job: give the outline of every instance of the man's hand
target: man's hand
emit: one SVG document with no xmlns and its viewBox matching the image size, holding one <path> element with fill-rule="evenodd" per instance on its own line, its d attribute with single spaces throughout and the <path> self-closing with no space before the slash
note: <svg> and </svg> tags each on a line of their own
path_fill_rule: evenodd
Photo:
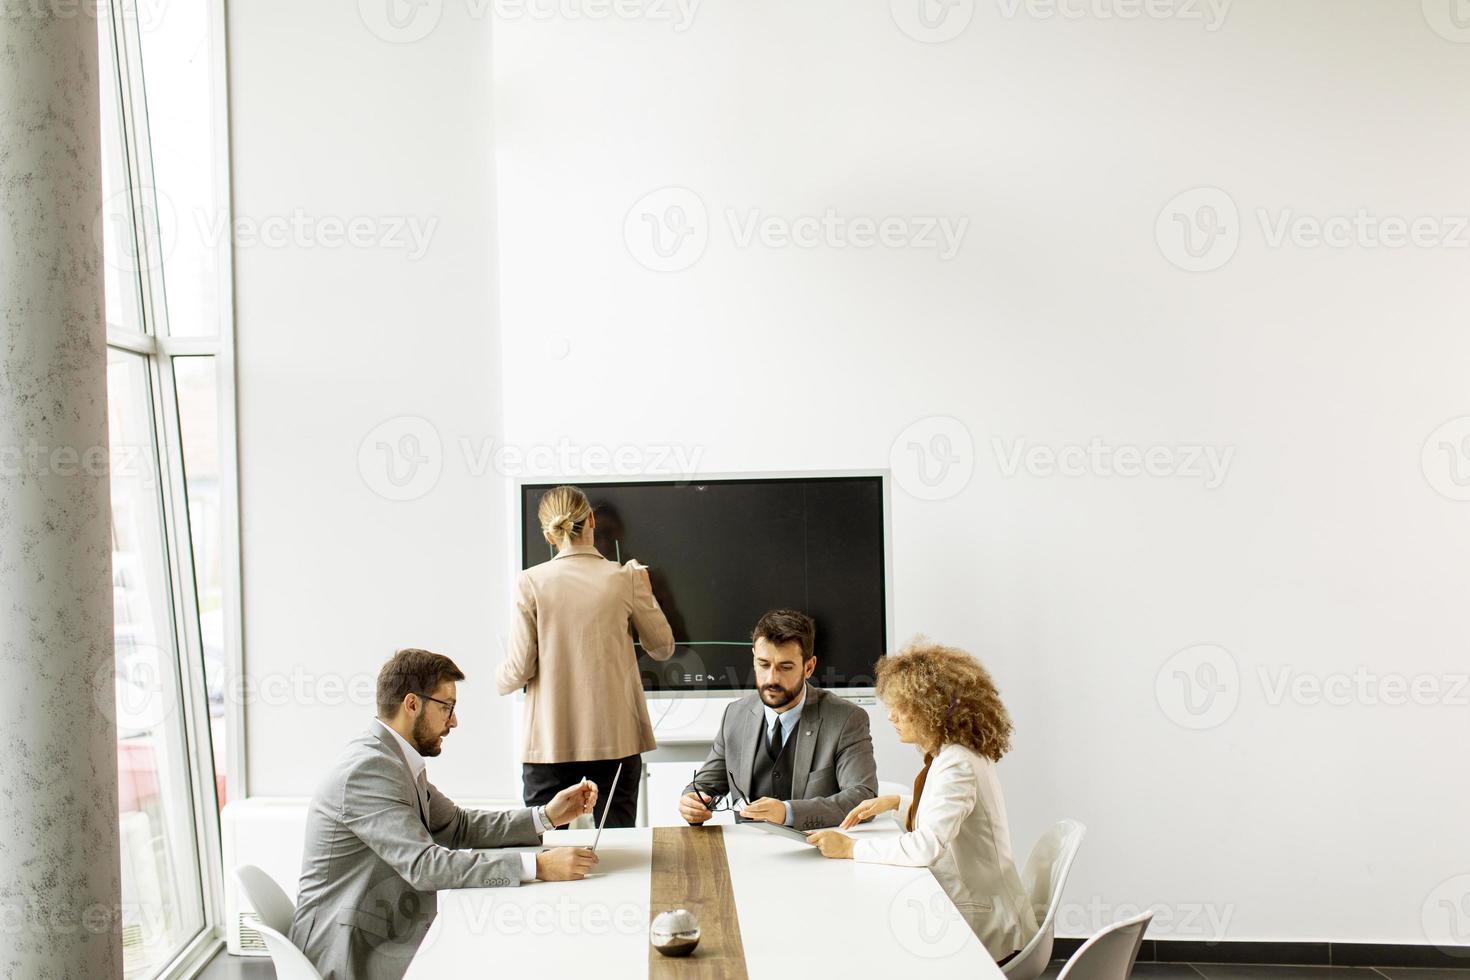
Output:
<svg viewBox="0 0 1470 980">
<path fill-rule="evenodd" d="M 762 798 L 750 803 L 740 811 L 740 816 L 749 820 L 757 820 L 780 824 L 785 822 L 785 805 L 783 801 L 767 798 Z"/>
<path fill-rule="evenodd" d="M 808 835 L 808 840 L 817 846 L 825 857 L 839 859 L 851 859 L 853 855 L 854 843 L 853 839 L 842 833 L 830 829 L 815 831 Z"/>
<path fill-rule="evenodd" d="M 559 792 L 546 807 L 547 818 L 556 826 L 564 826 L 581 814 L 592 812 L 598 797 L 598 789 L 595 783 L 585 779 Z"/>
<path fill-rule="evenodd" d="M 561 847 L 541 852 L 536 855 L 536 879 L 544 881 L 563 881 L 581 879 L 599 862 L 598 854 L 589 848 Z"/>
<path fill-rule="evenodd" d="M 710 819 L 712 815 L 707 804 L 714 799 L 707 794 L 696 792 L 690 792 L 681 797 L 679 803 L 680 816 L 692 825 L 701 824 Z"/>
<path fill-rule="evenodd" d="M 881 813 L 899 808 L 900 797 L 896 795 L 887 795 L 866 800 L 856 806 L 850 811 L 839 825 L 842 830 L 850 829 L 858 823 L 869 821 Z"/>
</svg>

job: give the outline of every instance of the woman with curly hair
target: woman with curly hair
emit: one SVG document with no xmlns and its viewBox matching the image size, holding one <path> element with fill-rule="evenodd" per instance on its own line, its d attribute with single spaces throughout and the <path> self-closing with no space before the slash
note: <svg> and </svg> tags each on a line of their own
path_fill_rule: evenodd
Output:
<svg viewBox="0 0 1470 980">
<path fill-rule="evenodd" d="M 892 810 L 904 832 L 897 836 L 856 840 L 835 830 L 818 831 L 808 837 L 827 857 L 893 865 L 929 867 L 978 938 L 1001 964 L 1012 958 L 1038 930 L 1036 917 L 1012 857 L 1004 800 L 994 766 L 1010 748 L 1011 722 L 990 674 L 966 652 L 918 639 L 877 665 L 877 691 L 902 742 L 918 746 L 926 756 L 911 796 L 887 795 L 865 801 L 850 811 L 840 826 L 843 830 Z"/>
</svg>

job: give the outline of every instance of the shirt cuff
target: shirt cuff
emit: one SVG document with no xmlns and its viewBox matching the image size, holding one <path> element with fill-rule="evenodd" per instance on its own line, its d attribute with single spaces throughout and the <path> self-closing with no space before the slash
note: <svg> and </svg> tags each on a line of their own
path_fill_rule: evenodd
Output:
<svg viewBox="0 0 1470 980">
<path fill-rule="evenodd" d="M 531 808 L 531 811 L 538 836 L 542 836 L 550 830 L 554 829 L 554 825 L 550 823 L 545 811 L 544 805 Z"/>
<path fill-rule="evenodd" d="M 524 852 L 521 854 L 522 864 L 521 880 L 523 883 L 534 881 L 537 873 L 536 862 L 536 854 L 532 853 Z"/>
<path fill-rule="evenodd" d="M 785 811 L 784 826 L 794 826 L 792 803 L 787 801 L 784 803 Z"/>
</svg>

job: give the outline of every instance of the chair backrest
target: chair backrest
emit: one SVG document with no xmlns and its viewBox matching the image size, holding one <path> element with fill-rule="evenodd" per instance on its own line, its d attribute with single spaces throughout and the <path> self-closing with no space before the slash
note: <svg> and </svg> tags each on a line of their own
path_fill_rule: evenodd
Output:
<svg viewBox="0 0 1470 980">
<path fill-rule="evenodd" d="M 1076 820 L 1064 819 L 1052 825 L 1033 847 L 1022 872 L 1022 880 L 1039 926 L 1037 932 L 1020 952 L 1001 969 L 1012 980 L 1035 980 L 1046 970 L 1054 948 L 1055 920 L 1070 869 L 1075 859 L 1086 830 L 1085 826 Z"/>
<path fill-rule="evenodd" d="M 1110 925 L 1086 941 L 1066 963 L 1058 976 L 1058 980 L 1128 980 L 1132 970 L 1153 912 L 1147 911 L 1138 916 Z"/>
<path fill-rule="evenodd" d="M 256 928 L 265 943 L 275 969 L 277 980 L 322 980 L 321 976 L 309 959 L 282 933 L 263 924 L 258 924 Z"/>
<path fill-rule="evenodd" d="M 294 905 L 285 893 L 267 873 L 253 865 L 243 865 L 235 868 L 235 874 L 248 901 L 257 914 L 259 923 L 283 935 L 289 932 L 295 909 Z"/>
</svg>

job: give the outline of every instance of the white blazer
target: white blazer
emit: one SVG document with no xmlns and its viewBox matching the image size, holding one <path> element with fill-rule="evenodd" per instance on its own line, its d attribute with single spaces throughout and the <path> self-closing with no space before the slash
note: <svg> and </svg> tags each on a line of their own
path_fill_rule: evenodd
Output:
<svg viewBox="0 0 1470 980">
<path fill-rule="evenodd" d="M 896 837 L 854 840 L 854 861 L 930 868 L 974 933 L 997 961 L 1024 947 L 1039 927 L 1012 856 L 1005 806 L 994 763 L 962 745 L 944 745 L 931 764 L 915 818 L 915 829 Z M 913 797 L 902 795 L 896 817 L 902 827 Z"/>
</svg>

